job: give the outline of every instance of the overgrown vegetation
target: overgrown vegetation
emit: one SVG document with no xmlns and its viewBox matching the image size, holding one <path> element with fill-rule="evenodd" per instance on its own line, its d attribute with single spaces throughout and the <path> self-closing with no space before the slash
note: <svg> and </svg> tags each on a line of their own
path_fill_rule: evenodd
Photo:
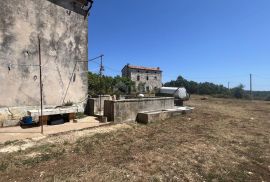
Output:
<svg viewBox="0 0 270 182">
<path fill-rule="evenodd" d="M 92 95 L 106 94 L 113 95 L 113 94 L 117 95 L 124 94 L 128 94 L 135 90 L 135 83 L 128 78 L 124 77 L 117 76 L 115 77 L 107 76 L 103 76 L 100 78 L 101 77 L 97 74 L 89 72 L 88 77 L 89 89 L 89 94 Z"/>
<path fill-rule="evenodd" d="M 261 100 L 270 101 L 270 91 L 254 91 L 253 93 L 253 97 L 258 100 Z"/>
<path fill-rule="evenodd" d="M 226 88 L 222 85 L 218 85 L 213 83 L 208 82 L 200 83 L 194 81 L 190 81 L 185 79 L 181 76 L 180 76 L 175 80 L 173 80 L 169 82 L 165 83 L 165 86 L 170 87 L 185 87 L 190 94 L 209 95 L 213 95 L 213 96 L 226 98 L 231 97 L 241 99 L 247 99 L 251 98 L 249 92 L 244 90 L 244 85 L 240 84 L 240 85 L 231 89 Z M 270 92 L 263 92 L 255 91 L 257 92 L 253 92 L 253 95 L 254 99 L 267 100 L 267 98 L 270 99 Z"/>
<path fill-rule="evenodd" d="M 81 119 L 87 117 L 87 115 L 85 113 L 79 112 L 77 113 L 76 114 L 76 119 Z"/>
</svg>

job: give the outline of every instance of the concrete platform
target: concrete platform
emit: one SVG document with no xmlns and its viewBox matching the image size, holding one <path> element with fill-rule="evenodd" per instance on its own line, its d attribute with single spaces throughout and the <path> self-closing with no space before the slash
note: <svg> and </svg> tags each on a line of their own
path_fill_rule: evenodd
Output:
<svg viewBox="0 0 270 182">
<path fill-rule="evenodd" d="M 100 123 L 97 119 L 96 117 L 87 117 L 85 118 L 76 120 L 79 122 L 75 123 L 71 122 L 59 125 L 44 125 L 44 132 L 43 136 L 40 132 L 42 127 L 37 127 L 24 129 L 19 126 L 13 127 L 4 128 L 0 128 L 0 143 L 3 143 L 8 141 L 21 140 L 29 138 L 34 138 L 47 136 L 52 135 L 54 135 L 67 132 L 74 131 L 82 130 L 96 127 L 111 124 L 109 123 Z"/>
<path fill-rule="evenodd" d="M 184 114 L 192 112 L 192 110 L 195 108 L 187 107 L 177 107 L 172 109 L 168 109 L 157 111 L 152 111 L 142 112 L 138 113 L 136 121 L 140 123 L 147 124 L 153 122 L 167 119 Z"/>
<path fill-rule="evenodd" d="M 50 109 L 43 109 L 43 114 L 44 116 L 51 115 L 64 114 L 71 113 L 75 113 L 79 112 L 79 111 L 78 107 L 71 106 L 69 107 L 54 108 Z M 40 110 L 29 110 L 27 111 L 28 115 L 35 117 L 35 116 L 39 116 L 41 115 Z"/>
</svg>

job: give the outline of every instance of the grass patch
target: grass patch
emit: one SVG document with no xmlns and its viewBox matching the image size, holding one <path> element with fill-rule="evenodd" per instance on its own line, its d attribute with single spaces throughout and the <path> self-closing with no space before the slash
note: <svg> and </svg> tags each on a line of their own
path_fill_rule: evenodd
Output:
<svg viewBox="0 0 270 182">
<path fill-rule="evenodd" d="M 38 152 L 43 153 L 51 152 L 53 149 L 53 148 L 58 147 L 54 144 L 43 144 L 45 145 L 41 145 L 39 146 L 34 148 L 34 150 Z"/>
<path fill-rule="evenodd" d="M 63 156 L 65 153 L 65 149 L 59 149 L 55 151 L 51 151 L 50 153 L 44 153 L 38 156 L 33 158 L 29 158 L 22 161 L 23 166 L 24 165 L 27 165 L 32 166 L 42 162 L 52 160 L 56 160 Z"/>
<path fill-rule="evenodd" d="M 18 140 L 15 140 L 11 141 L 6 141 L 4 144 L 5 146 L 17 143 L 18 142 L 20 141 Z"/>
<path fill-rule="evenodd" d="M 83 114 L 85 113 L 79 112 L 77 114 L 76 112 L 76 117 L 77 119 L 81 119 L 87 117 L 87 115 Z"/>
<path fill-rule="evenodd" d="M 5 171 L 7 169 L 8 165 L 8 163 L 4 162 L 0 162 L 0 171 Z"/>
<path fill-rule="evenodd" d="M 66 139 L 63 143 L 64 146 L 66 146 L 70 144 Z"/>
<path fill-rule="evenodd" d="M 110 137 L 108 133 L 98 133 L 90 137 L 83 137 L 79 139 L 76 141 L 76 145 L 74 149 L 75 152 L 77 153 L 81 153 L 81 152 L 85 153 L 89 153 L 95 151 L 101 143 L 103 141 L 109 138 Z M 108 139 L 107 141 L 109 141 Z"/>
</svg>

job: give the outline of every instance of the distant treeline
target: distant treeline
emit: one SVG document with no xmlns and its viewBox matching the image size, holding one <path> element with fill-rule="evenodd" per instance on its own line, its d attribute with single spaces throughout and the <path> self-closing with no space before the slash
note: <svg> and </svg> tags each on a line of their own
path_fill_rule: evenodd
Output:
<svg viewBox="0 0 270 182">
<path fill-rule="evenodd" d="M 254 99 L 261 100 L 263 100 L 270 101 L 270 91 L 254 91 L 252 92 L 253 94 Z"/>
<path fill-rule="evenodd" d="M 241 99 L 250 99 L 250 94 L 249 92 L 244 90 L 244 87 L 241 83 L 239 86 L 229 89 L 225 87 L 222 85 L 218 85 L 213 83 L 207 82 L 200 83 L 193 81 L 189 81 L 185 79 L 181 76 L 180 76 L 175 80 L 173 80 L 164 84 L 164 86 L 169 87 L 185 87 L 190 94 L 208 95 L 212 95 L 212 96 L 229 98 L 230 97 Z M 256 91 L 254 92 L 253 93 L 253 98 L 255 99 L 266 100 L 270 100 L 270 92 L 264 91 L 266 92 Z"/>
</svg>

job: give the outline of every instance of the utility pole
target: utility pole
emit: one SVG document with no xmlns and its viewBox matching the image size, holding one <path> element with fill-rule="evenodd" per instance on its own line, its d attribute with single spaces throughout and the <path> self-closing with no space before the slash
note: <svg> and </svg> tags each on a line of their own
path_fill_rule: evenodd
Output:
<svg viewBox="0 0 270 182">
<path fill-rule="evenodd" d="M 102 102 L 101 96 L 102 92 L 101 94 L 102 90 L 102 78 L 104 69 L 103 62 L 103 56 L 105 55 L 101 55 L 100 57 L 100 61 L 101 61 L 99 73 L 100 79 L 100 90 L 99 99 L 100 103 L 99 101 L 99 108 L 100 114 L 101 116 L 102 106 L 101 102 Z"/>
<path fill-rule="evenodd" d="M 99 99 L 100 97 L 99 102 L 100 100 L 99 108 L 100 114 L 101 112 L 101 94 L 102 90 L 101 92 L 102 83 L 102 79 L 104 68 L 103 63 L 103 59 L 104 55 L 102 53 L 101 55 L 87 61 L 76 61 L 79 62 L 88 62 L 95 61 L 95 60 L 100 58 L 101 64 L 100 62 L 99 77 L 100 86 L 99 93 Z"/>
<path fill-rule="evenodd" d="M 230 91 L 230 82 L 228 82 L 228 88 L 227 86 L 228 90 L 228 94 L 232 93 Z"/>
<path fill-rule="evenodd" d="M 252 74 L 250 74 L 250 99 L 253 100 L 252 89 Z"/>
<path fill-rule="evenodd" d="M 42 70 L 41 55 L 41 48 L 40 37 L 38 37 L 38 42 L 39 58 L 39 65 L 40 71 L 39 69 L 40 75 L 40 99 L 41 109 L 40 107 L 41 111 L 40 119 L 41 121 L 40 120 L 41 124 L 41 134 L 43 134 L 43 90 L 42 75 Z"/>
</svg>

